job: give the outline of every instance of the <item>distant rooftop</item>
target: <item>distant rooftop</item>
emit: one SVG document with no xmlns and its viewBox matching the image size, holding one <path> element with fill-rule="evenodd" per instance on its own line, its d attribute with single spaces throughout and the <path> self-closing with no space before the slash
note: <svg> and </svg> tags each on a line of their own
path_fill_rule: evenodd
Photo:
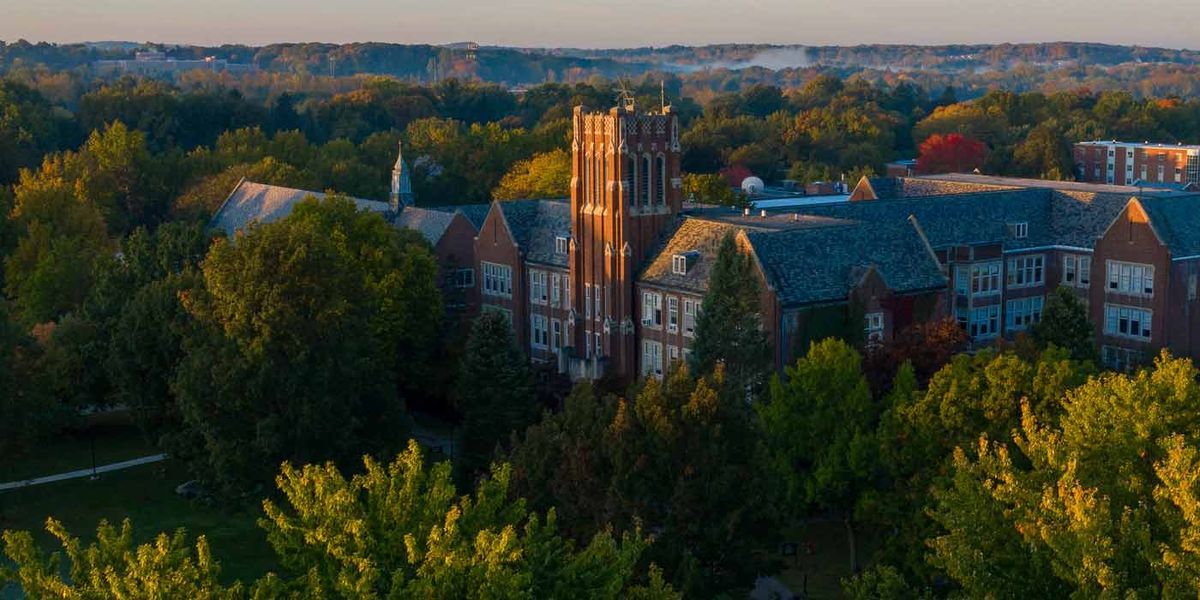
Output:
<svg viewBox="0 0 1200 600">
<path fill-rule="evenodd" d="M 252 223 L 268 223 L 286 217 L 299 202 L 310 196 L 320 200 L 326 197 L 324 193 L 263 184 L 242 180 L 230 194 L 209 223 L 211 228 L 223 230 L 231 237 L 239 230 L 244 229 Z M 355 198 L 350 198 L 359 209 L 374 212 L 386 212 L 391 209 L 389 203 Z"/>
<path fill-rule="evenodd" d="M 1004 188 L 1033 188 L 1080 192 L 1127 194 L 1131 196 L 1152 194 L 1157 195 L 1183 193 L 1178 190 L 1160 188 L 1148 189 L 1144 187 L 1093 183 L 1049 180 L 970 174 L 942 174 L 915 176 L 907 179 L 927 180 L 979 185 L 989 185 Z"/>
<path fill-rule="evenodd" d="M 1143 142 L 1139 143 L 1135 142 L 1125 142 L 1114 140 L 1097 140 L 1095 141 L 1089 141 L 1079 142 L 1080 145 L 1108 147 L 1118 147 L 1150 149 L 1185 149 L 1200 152 L 1200 144 L 1191 144 L 1187 145 L 1180 143 L 1159 143 Z"/>
</svg>

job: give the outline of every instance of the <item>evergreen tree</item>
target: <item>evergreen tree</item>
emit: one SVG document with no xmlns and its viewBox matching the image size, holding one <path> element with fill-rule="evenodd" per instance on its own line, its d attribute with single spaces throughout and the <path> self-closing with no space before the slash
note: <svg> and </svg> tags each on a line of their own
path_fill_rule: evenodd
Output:
<svg viewBox="0 0 1200 600">
<path fill-rule="evenodd" d="M 485 468 L 498 444 L 508 439 L 513 431 L 521 431 L 536 420 L 540 413 L 533 385 L 527 358 L 517 345 L 509 320 L 499 312 L 489 311 L 477 318 L 471 329 L 462 361 L 457 388 L 458 409 L 463 417 L 461 440 L 463 453 L 461 466 L 470 471 Z"/>
<path fill-rule="evenodd" d="M 1061 285 L 1054 293 L 1048 296 L 1041 321 L 1033 326 L 1032 334 L 1036 342 L 1042 347 L 1052 344 L 1067 350 L 1074 360 L 1093 360 L 1097 357 L 1094 341 L 1094 328 L 1088 317 L 1087 310 L 1083 303 L 1072 290 Z"/>
<path fill-rule="evenodd" d="M 764 386 L 771 369 L 770 351 L 762 325 L 761 300 L 761 286 L 751 257 L 739 251 L 733 232 L 722 239 L 709 282 L 709 288 L 697 319 L 691 366 L 696 373 L 712 373 L 717 364 L 723 364 L 727 384 L 746 391 L 749 396 Z"/>
</svg>

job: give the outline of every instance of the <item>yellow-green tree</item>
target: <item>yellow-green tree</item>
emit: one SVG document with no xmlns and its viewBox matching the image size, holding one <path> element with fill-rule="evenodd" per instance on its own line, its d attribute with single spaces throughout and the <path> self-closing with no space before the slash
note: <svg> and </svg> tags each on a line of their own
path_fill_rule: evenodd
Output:
<svg viewBox="0 0 1200 600">
<path fill-rule="evenodd" d="M 565 150 L 556 149 L 548 152 L 536 154 L 528 159 L 517 161 L 502 178 L 492 193 L 493 199 L 500 200 L 551 198 L 562 198 L 568 195 L 571 176 L 571 167 L 570 156 Z"/>
</svg>

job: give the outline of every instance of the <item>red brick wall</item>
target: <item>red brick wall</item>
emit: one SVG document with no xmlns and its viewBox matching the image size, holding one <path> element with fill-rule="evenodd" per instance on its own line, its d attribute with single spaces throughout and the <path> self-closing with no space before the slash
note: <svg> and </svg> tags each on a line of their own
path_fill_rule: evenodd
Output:
<svg viewBox="0 0 1200 600">
<path fill-rule="evenodd" d="M 1091 319 L 1096 326 L 1098 344 L 1141 349 L 1148 351 L 1165 345 L 1167 327 L 1172 326 L 1166 310 L 1170 277 L 1170 255 L 1168 249 L 1162 245 L 1151 227 L 1145 214 L 1138 205 L 1130 203 L 1094 247 L 1089 307 Z M 1109 336 L 1104 333 L 1104 307 L 1106 302 L 1153 310 L 1150 342 L 1146 343 L 1126 338 Z M 1154 266 L 1153 298 L 1145 298 L 1108 291 L 1106 260 L 1146 264 Z"/>
<path fill-rule="evenodd" d="M 524 262 L 512 237 L 508 230 L 499 207 L 494 204 L 484 222 L 475 241 L 475 253 L 478 260 L 477 273 L 481 306 L 495 306 L 511 311 L 515 332 L 519 344 L 527 353 L 529 350 L 529 339 L 528 322 L 526 313 L 528 284 L 525 279 Z M 513 272 L 512 297 L 506 298 L 483 294 L 483 261 L 510 266 Z"/>
</svg>

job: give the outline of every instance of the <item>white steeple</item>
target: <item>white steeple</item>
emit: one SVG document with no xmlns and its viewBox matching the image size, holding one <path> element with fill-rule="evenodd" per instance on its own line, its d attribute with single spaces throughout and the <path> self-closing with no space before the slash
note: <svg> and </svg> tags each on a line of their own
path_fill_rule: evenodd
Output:
<svg viewBox="0 0 1200 600">
<path fill-rule="evenodd" d="M 398 147 L 398 153 L 392 174 L 390 200 L 392 211 L 398 213 L 405 206 L 413 205 L 414 197 L 412 190 L 409 169 L 403 158 L 402 143 Z"/>
</svg>

